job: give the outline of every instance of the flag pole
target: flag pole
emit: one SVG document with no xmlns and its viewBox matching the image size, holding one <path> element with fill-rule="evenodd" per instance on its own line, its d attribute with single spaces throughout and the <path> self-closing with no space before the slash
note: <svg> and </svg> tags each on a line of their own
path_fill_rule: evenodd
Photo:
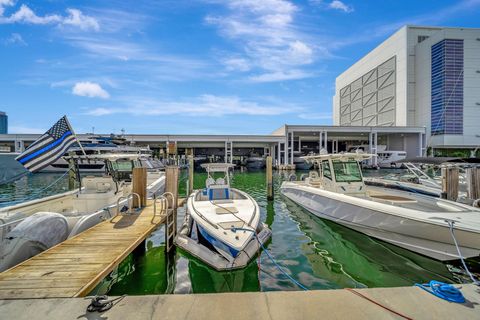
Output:
<svg viewBox="0 0 480 320">
<path fill-rule="evenodd" d="M 73 129 L 73 128 L 70 123 L 66 115 L 64 115 L 64 117 L 68 125 L 80 148 L 85 156 L 87 156 L 87 155 L 81 143 Z"/>
</svg>

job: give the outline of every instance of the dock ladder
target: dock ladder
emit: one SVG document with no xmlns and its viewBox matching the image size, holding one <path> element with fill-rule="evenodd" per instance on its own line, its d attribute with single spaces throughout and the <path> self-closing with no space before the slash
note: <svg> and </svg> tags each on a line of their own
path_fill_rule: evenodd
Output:
<svg viewBox="0 0 480 320">
<path fill-rule="evenodd" d="M 154 197 L 154 203 L 153 201 L 154 209 L 154 216 L 158 215 L 157 214 L 157 200 L 160 204 L 159 214 L 164 214 L 166 219 L 165 224 L 165 238 L 166 252 L 170 252 L 174 245 L 174 239 L 176 235 L 177 231 L 177 225 L 176 218 L 177 220 L 176 209 L 176 200 L 174 196 L 171 192 L 165 192 L 159 197 Z"/>
</svg>

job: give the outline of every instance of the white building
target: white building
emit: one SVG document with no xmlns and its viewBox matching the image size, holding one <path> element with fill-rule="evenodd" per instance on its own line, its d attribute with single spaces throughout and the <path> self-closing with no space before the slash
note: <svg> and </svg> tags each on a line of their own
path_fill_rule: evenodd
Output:
<svg viewBox="0 0 480 320">
<path fill-rule="evenodd" d="M 406 26 L 399 30 L 336 78 L 336 91 L 333 100 L 333 110 L 334 124 L 341 126 L 413 126 L 426 128 L 425 146 L 435 148 L 477 148 L 480 144 L 480 29 Z"/>
</svg>

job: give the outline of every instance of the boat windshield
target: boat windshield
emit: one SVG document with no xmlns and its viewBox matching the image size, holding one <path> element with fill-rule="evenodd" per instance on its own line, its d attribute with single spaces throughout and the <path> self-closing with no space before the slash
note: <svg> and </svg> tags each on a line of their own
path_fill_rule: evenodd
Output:
<svg viewBox="0 0 480 320">
<path fill-rule="evenodd" d="M 333 160 L 333 169 L 335 174 L 336 182 L 361 182 L 362 180 L 361 170 L 357 161 L 346 161 L 346 162 L 338 160 Z"/>
</svg>

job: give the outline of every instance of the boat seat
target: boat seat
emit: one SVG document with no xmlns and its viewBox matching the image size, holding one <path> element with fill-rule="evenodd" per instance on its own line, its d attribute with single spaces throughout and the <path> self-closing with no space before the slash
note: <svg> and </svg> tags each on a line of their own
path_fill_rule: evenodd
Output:
<svg viewBox="0 0 480 320">
<path fill-rule="evenodd" d="M 215 183 L 217 185 L 225 185 L 225 179 L 221 178 L 218 178 Z"/>
<path fill-rule="evenodd" d="M 229 199 L 230 190 L 229 189 L 228 185 L 211 185 L 207 190 L 209 201 L 216 200 L 224 200 Z"/>
<path fill-rule="evenodd" d="M 206 181 L 206 188 L 208 188 L 213 185 L 215 185 L 215 180 L 213 178 L 209 177 Z"/>
</svg>

